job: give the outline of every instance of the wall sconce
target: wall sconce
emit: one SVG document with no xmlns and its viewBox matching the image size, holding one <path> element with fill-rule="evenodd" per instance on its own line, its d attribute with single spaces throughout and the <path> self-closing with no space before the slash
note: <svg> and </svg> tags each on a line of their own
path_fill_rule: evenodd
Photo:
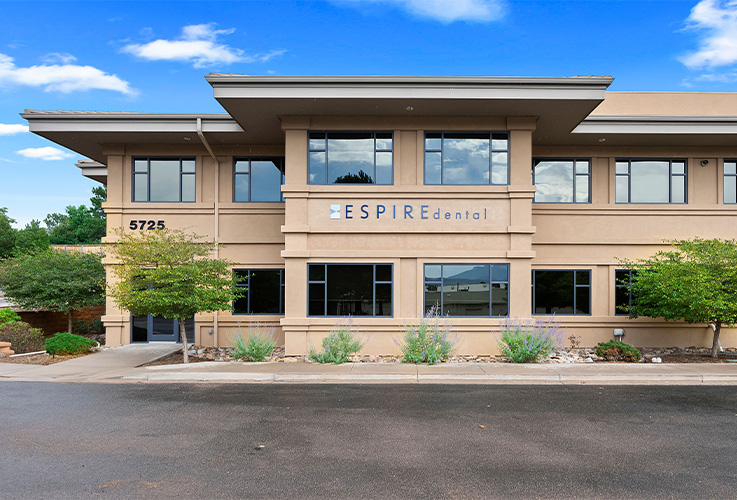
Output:
<svg viewBox="0 0 737 500">
<path fill-rule="evenodd" d="M 703 168 L 704 167 L 709 164 L 709 161 L 707 160 L 701 160 L 700 164 Z"/>
</svg>

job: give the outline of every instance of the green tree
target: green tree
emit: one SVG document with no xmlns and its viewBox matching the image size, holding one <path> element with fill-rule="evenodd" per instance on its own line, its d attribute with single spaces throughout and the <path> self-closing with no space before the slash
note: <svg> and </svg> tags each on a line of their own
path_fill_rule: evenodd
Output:
<svg viewBox="0 0 737 500">
<path fill-rule="evenodd" d="M 45 228 L 41 227 L 39 220 L 33 220 L 25 226 L 25 228 L 17 231 L 15 239 L 14 254 L 18 255 L 33 252 L 45 250 L 50 246 L 50 242 L 48 234 Z"/>
<path fill-rule="evenodd" d="M 620 260 L 627 268 L 634 271 L 631 283 L 627 285 L 632 294 L 633 299 L 627 310 L 631 318 L 642 316 L 672 320 L 682 320 L 688 323 L 705 323 L 713 326 L 712 357 L 717 358 L 720 331 L 723 326 L 730 327 L 737 323 L 737 244 L 736 240 L 702 239 L 675 241 L 670 251 L 660 251 L 650 258 L 633 261 Z"/>
<path fill-rule="evenodd" d="M 76 206 L 67 206 L 65 213 L 57 213 L 49 214 L 44 221 L 48 229 L 51 244 L 94 244 L 99 243 L 106 233 L 106 219 L 101 204 L 106 200 L 106 190 L 102 187 L 96 187 L 92 189 L 93 196 L 90 200 L 91 208 L 84 205 Z"/>
<path fill-rule="evenodd" d="M 8 257 L 12 255 L 15 244 L 16 231 L 11 224 L 15 223 L 15 220 L 10 218 L 7 214 L 7 208 L 3 207 L 0 207 L 0 260 Z"/>
<path fill-rule="evenodd" d="M 188 362 L 188 351 L 185 326 L 185 321 L 198 313 L 232 309 L 231 303 L 245 291 L 242 287 L 235 288 L 238 280 L 230 269 L 231 263 L 225 260 L 209 257 L 216 247 L 215 243 L 199 242 L 197 236 L 179 230 L 162 229 L 138 233 L 117 232 L 119 239 L 114 243 L 107 245 L 109 251 L 119 262 L 110 268 L 116 280 L 107 287 L 109 295 L 119 307 L 135 315 L 153 315 L 176 320 L 179 326 L 183 349 L 184 363 Z"/>
<path fill-rule="evenodd" d="M 68 318 L 68 332 L 72 333 L 72 313 L 85 307 L 95 306 L 104 304 L 104 287 L 105 271 L 100 258 L 92 254 L 69 253 L 50 249 L 45 251 L 12 257 L 0 264 L 0 286 L 8 299 L 21 308 L 40 309 L 65 313 Z"/>
</svg>

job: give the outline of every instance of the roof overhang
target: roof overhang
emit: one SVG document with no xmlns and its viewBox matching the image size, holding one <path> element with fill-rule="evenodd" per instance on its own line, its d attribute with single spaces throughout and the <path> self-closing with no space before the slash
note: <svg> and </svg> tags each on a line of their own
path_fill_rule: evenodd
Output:
<svg viewBox="0 0 737 500">
<path fill-rule="evenodd" d="M 104 185 L 107 185 L 107 165 L 94 161 L 77 161 L 76 166 L 82 170 L 82 175 L 96 181 Z"/>
<path fill-rule="evenodd" d="M 206 80 L 213 86 L 215 98 L 246 132 L 249 143 L 273 144 L 283 142 L 280 118 L 284 116 L 399 116 L 404 117 L 449 116 L 538 116 L 537 127 L 533 137 L 533 143 L 556 143 L 566 136 L 604 100 L 606 90 L 613 80 L 611 77 L 575 77 L 561 78 L 525 77 L 299 77 L 276 77 L 212 74 Z"/>
<path fill-rule="evenodd" d="M 234 145 L 246 143 L 246 136 L 242 127 L 227 114 L 168 114 L 122 113 L 55 111 L 38 111 L 28 110 L 20 115 L 28 121 L 30 131 L 102 164 L 107 163 L 102 148 L 109 144 L 196 144 L 200 142 L 197 132 L 197 118 L 201 119 L 202 131 L 211 145 L 225 144 Z"/>
</svg>

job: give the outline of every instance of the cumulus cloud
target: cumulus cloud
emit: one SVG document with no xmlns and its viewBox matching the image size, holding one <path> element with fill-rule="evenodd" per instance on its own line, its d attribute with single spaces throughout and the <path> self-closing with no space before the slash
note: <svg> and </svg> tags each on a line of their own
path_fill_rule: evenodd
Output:
<svg viewBox="0 0 737 500">
<path fill-rule="evenodd" d="M 66 64 L 71 63 L 77 60 L 76 57 L 68 53 L 49 53 L 42 57 L 41 60 L 46 63 L 51 64 L 59 63 Z"/>
<path fill-rule="evenodd" d="M 459 21 L 474 22 L 488 22 L 500 19 L 505 15 L 505 0 L 455 0 L 451 1 L 445 0 L 342 0 L 355 5 L 371 3 L 377 3 L 392 4 L 418 17 L 427 18 L 446 23 Z"/>
<path fill-rule="evenodd" d="M 64 160 L 73 157 L 73 155 L 57 148 L 51 147 L 42 147 L 38 148 L 28 148 L 21 150 L 15 152 L 27 158 L 45 160 L 43 161 Z"/>
<path fill-rule="evenodd" d="M 143 44 L 129 44 L 123 47 L 122 51 L 133 55 L 137 57 L 153 61 L 157 60 L 178 61 L 192 63 L 193 67 L 199 68 L 216 64 L 230 64 L 238 62 L 265 62 L 284 53 L 286 50 L 277 50 L 264 54 L 247 54 L 242 50 L 218 42 L 219 37 L 233 33 L 236 29 L 215 29 L 215 23 L 191 25 L 182 28 L 182 34 L 178 39 L 172 40 L 159 39 Z"/>
<path fill-rule="evenodd" d="M 10 135 L 14 135 L 20 133 L 24 133 L 29 131 L 29 127 L 27 125 L 17 124 L 0 124 L 0 136 Z"/>
<path fill-rule="evenodd" d="M 112 74 L 106 73 L 92 66 L 63 63 L 64 64 L 45 64 L 26 67 L 16 67 L 13 57 L 0 53 L 0 87 L 14 85 L 20 85 L 36 87 L 41 87 L 48 92 L 59 92 L 66 93 L 96 89 L 116 91 L 128 95 L 132 95 L 136 93 L 127 82 Z"/>
<path fill-rule="evenodd" d="M 701 36 L 699 49 L 678 59 L 690 69 L 713 68 L 732 65 L 737 63 L 737 0 L 702 0 L 692 9 L 687 21 L 687 30 L 697 31 Z"/>
</svg>

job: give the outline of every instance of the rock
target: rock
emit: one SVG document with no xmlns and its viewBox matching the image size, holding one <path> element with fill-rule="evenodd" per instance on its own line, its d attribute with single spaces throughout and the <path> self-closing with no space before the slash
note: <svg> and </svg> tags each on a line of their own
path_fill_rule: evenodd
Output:
<svg viewBox="0 0 737 500">
<path fill-rule="evenodd" d="M 584 360 L 585 363 L 593 363 L 594 361 L 593 359 L 589 357 Z"/>
</svg>

